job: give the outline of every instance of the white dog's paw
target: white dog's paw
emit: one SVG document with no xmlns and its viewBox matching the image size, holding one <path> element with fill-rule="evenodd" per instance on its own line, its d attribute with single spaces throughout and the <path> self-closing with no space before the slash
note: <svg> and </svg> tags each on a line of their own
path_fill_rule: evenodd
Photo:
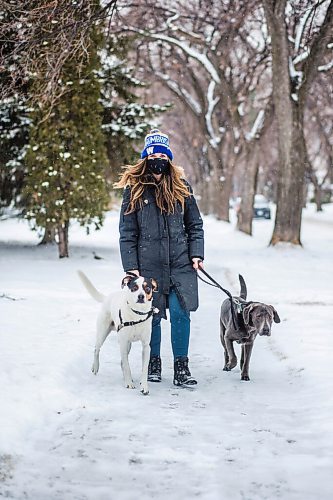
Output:
<svg viewBox="0 0 333 500">
<path fill-rule="evenodd" d="M 149 394 L 149 390 L 148 385 L 147 383 L 140 383 L 140 391 L 143 395 L 147 395 Z"/>
<path fill-rule="evenodd" d="M 93 373 L 93 374 L 97 375 L 97 374 L 99 370 L 99 364 L 94 362 L 92 366 L 92 369 L 91 369 Z"/>
<path fill-rule="evenodd" d="M 125 385 L 125 387 L 131 389 L 135 389 L 135 386 L 133 381 L 129 381 L 131 382 L 126 382 Z"/>
</svg>

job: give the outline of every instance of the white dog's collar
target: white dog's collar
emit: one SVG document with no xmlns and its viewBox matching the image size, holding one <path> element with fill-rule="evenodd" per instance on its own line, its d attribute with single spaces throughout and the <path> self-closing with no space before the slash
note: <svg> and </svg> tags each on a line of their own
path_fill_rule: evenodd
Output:
<svg viewBox="0 0 333 500">
<path fill-rule="evenodd" d="M 148 316 L 144 319 L 136 321 L 123 322 L 121 314 L 121 310 L 119 308 L 119 315 L 120 323 L 118 326 L 117 331 L 119 332 L 123 327 L 132 326 L 146 321 L 147 320 L 155 313 L 155 314 L 159 312 L 158 308 L 153 308 L 148 311 L 148 313 L 144 313 L 134 310 L 131 308 L 132 311 L 137 314 L 142 315 L 146 315 Z"/>
</svg>

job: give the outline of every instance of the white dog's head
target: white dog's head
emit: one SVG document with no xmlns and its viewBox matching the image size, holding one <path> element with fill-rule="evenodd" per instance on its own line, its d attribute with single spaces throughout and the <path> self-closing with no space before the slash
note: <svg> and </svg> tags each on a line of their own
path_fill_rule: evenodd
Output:
<svg viewBox="0 0 333 500">
<path fill-rule="evenodd" d="M 150 304 L 153 298 L 153 292 L 157 291 L 158 287 L 156 279 L 142 277 L 126 276 L 122 281 L 122 288 L 126 287 L 127 291 L 128 301 L 132 307 L 136 307 L 140 304 L 145 304 L 150 306 Z"/>
</svg>

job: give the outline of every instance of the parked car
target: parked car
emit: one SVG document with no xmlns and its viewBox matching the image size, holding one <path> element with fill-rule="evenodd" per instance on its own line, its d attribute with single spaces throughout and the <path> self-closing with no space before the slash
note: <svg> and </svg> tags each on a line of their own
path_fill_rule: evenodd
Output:
<svg viewBox="0 0 333 500">
<path fill-rule="evenodd" d="M 254 218 L 258 218 L 271 219 L 271 211 L 268 200 L 263 195 L 259 194 L 255 195 L 255 196 L 253 208 L 253 216 Z"/>
</svg>

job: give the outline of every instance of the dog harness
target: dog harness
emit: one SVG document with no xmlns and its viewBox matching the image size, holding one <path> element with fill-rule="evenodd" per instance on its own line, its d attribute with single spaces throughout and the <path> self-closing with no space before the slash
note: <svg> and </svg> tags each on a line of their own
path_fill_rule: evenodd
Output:
<svg viewBox="0 0 333 500">
<path fill-rule="evenodd" d="M 121 316 L 121 311 L 119 308 L 119 316 L 120 324 L 118 325 L 117 332 L 118 332 L 124 327 L 133 326 L 140 323 L 144 322 L 150 318 L 153 314 L 158 312 L 158 309 L 153 307 L 148 313 L 146 313 L 138 311 L 131 309 L 133 312 L 139 315 L 146 315 L 148 316 L 144 319 L 136 321 L 123 322 L 122 315 Z"/>
</svg>

